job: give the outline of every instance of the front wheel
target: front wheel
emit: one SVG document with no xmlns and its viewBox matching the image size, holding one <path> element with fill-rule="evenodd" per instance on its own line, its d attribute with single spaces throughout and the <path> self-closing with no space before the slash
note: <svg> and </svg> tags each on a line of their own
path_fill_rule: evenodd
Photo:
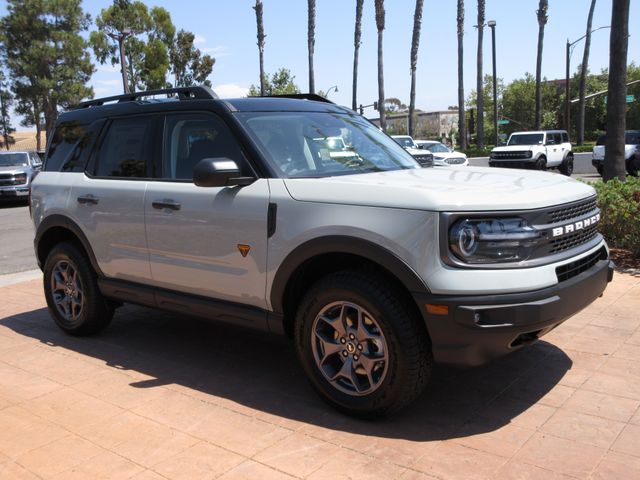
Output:
<svg viewBox="0 0 640 480">
<path fill-rule="evenodd" d="M 50 314 L 61 329 L 72 335 L 88 335 L 98 332 L 107 326 L 114 314 L 114 305 L 102 296 L 98 288 L 96 275 L 85 256 L 76 246 L 69 243 L 61 243 L 53 248 L 47 257 L 43 271 L 44 292 Z"/>
<path fill-rule="evenodd" d="M 326 401 L 343 412 L 358 416 L 378 417 L 397 411 L 412 401 L 422 392 L 428 381 L 433 363 L 430 344 L 426 330 L 417 315 L 407 306 L 403 295 L 391 288 L 384 278 L 357 271 L 345 271 L 328 275 L 314 285 L 301 302 L 296 319 L 295 337 L 297 354 L 312 385 Z"/>
<path fill-rule="evenodd" d="M 627 173 L 632 176 L 637 177 L 640 170 L 640 154 L 635 154 L 626 161 L 626 165 Z"/>
<path fill-rule="evenodd" d="M 563 161 L 559 167 L 559 171 L 564 175 L 569 176 L 573 173 L 574 167 L 574 160 L 573 155 L 568 155 Z"/>
<path fill-rule="evenodd" d="M 540 156 L 536 161 L 534 165 L 534 169 L 542 171 L 546 171 L 546 167 L 547 163 L 546 157 L 542 156 Z"/>
</svg>

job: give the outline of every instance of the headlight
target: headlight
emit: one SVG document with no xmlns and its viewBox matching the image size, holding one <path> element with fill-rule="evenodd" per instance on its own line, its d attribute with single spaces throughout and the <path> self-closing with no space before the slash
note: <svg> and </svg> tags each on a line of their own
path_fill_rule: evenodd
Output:
<svg viewBox="0 0 640 480">
<path fill-rule="evenodd" d="M 519 262 L 527 259 L 542 233 L 530 226 L 527 221 L 521 218 L 504 218 L 502 219 L 462 219 L 454 223 L 449 230 L 449 246 L 452 253 L 459 259 L 466 263 L 475 264 L 480 264 L 510 262 Z"/>
<path fill-rule="evenodd" d="M 532 150 L 528 150 L 527 153 L 527 158 L 531 158 L 533 154 Z"/>
</svg>

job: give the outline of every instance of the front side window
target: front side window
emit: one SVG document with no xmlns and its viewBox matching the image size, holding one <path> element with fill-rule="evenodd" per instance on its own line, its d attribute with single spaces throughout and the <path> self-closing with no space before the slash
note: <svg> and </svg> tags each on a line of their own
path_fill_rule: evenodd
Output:
<svg viewBox="0 0 640 480">
<path fill-rule="evenodd" d="M 102 143 L 97 160 L 96 176 L 101 177 L 142 178 L 149 177 L 148 169 L 150 149 L 148 148 L 153 119 L 149 117 L 134 117 L 136 118 L 118 119 L 112 121 Z"/>
<path fill-rule="evenodd" d="M 245 166 L 244 158 L 238 143 L 224 123 L 217 118 L 206 114 L 182 114 L 167 116 L 165 124 L 165 144 L 163 160 L 163 178 L 174 180 L 185 180 L 192 181 L 194 168 L 197 163 L 206 158 L 225 158 L 233 160 L 242 170 Z"/>
<path fill-rule="evenodd" d="M 512 134 L 509 140 L 507 145 L 521 145 L 525 146 L 543 144 L 544 136 L 543 132 L 538 134 Z"/>
<path fill-rule="evenodd" d="M 353 115 L 323 112 L 244 112 L 235 114 L 259 147 L 267 160 L 281 176 L 290 178 L 319 177 L 419 168 L 415 160 L 391 138 L 382 132 L 377 127 L 361 117 Z M 344 148 L 335 149 L 329 147 L 338 143 L 339 137 Z"/>
</svg>

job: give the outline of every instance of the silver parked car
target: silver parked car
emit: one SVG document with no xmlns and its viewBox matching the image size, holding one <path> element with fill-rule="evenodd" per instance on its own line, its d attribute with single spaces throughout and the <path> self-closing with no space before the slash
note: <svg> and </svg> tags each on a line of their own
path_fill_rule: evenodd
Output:
<svg viewBox="0 0 640 480">
<path fill-rule="evenodd" d="M 0 152 L 0 198 L 17 198 L 21 197 L 28 198 L 31 181 L 40 170 L 42 166 L 42 161 L 36 152 L 18 151 L 8 151 L 4 152 Z"/>
</svg>

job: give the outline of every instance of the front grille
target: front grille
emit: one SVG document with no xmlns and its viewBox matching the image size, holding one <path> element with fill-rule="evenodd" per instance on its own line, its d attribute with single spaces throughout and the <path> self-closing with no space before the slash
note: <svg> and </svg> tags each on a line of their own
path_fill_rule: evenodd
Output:
<svg viewBox="0 0 640 480">
<path fill-rule="evenodd" d="M 557 267 L 556 272 L 558 282 L 563 282 L 572 278 L 589 269 L 595 265 L 599 260 L 608 258 L 605 248 L 603 248 L 587 256 L 573 262 Z"/>
<path fill-rule="evenodd" d="M 444 161 L 448 164 L 455 165 L 463 164 L 465 161 L 465 159 L 461 157 L 454 157 L 452 158 L 447 159 Z"/>
<path fill-rule="evenodd" d="M 596 237 L 597 233 L 597 225 L 592 225 L 590 226 L 571 234 L 558 239 L 551 240 L 549 253 L 559 253 L 584 244 Z"/>
<path fill-rule="evenodd" d="M 433 165 L 433 155 L 431 154 L 417 154 L 413 156 L 416 161 L 423 167 L 432 167 Z"/>
<path fill-rule="evenodd" d="M 578 217 L 595 210 L 596 208 L 596 198 L 595 196 L 581 202 L 565 207 L 552 210 L 548 212 L 548 223 L 556 223 Z"/>
<path fill-rule="evenodd" d="M 26 183 L 26 178 L 22 179 L 16 179 L 14 174 L 0 174 L 0 186 L 10 186 L 21 185 Z"/>
<path fill-rule="evenodd" d="M 512 151 L 508 152 L 491 152 L 490 158 L 495 159 L 524 159 L 531 158 L 532 154 L 531 151 Z"/>
</svg>

